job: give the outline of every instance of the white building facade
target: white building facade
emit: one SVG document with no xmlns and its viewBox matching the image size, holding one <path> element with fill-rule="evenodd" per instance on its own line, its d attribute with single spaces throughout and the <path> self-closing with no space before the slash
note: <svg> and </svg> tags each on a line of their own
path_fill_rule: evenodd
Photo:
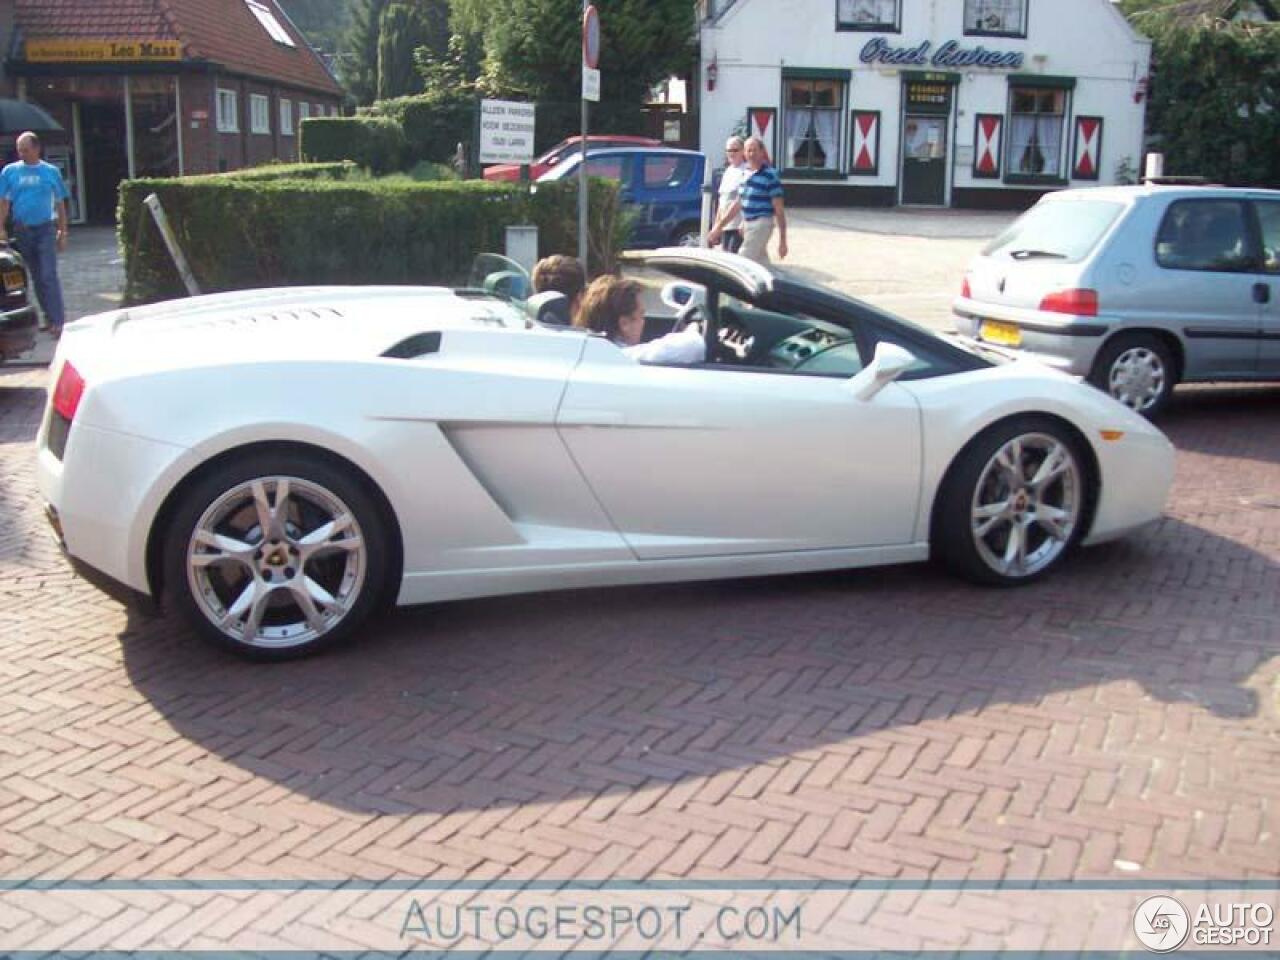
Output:
<svg viewBox="0 0 1280 960">
<path fill-rule="evenodd" d="M 1150 42 L 1136 33 L 1109 0 L 727 0 L 705 5 L 700 28 L 700 136 L 703 149 L 715 159 L 727 135 L 744 132 L 762 136 L 786 186 L 788 203 L 885 206 L 902 205 L 1022 208 L 1050 189 L 1118 183 L 1136 177 L 1141 163 Z"/>
</svg>

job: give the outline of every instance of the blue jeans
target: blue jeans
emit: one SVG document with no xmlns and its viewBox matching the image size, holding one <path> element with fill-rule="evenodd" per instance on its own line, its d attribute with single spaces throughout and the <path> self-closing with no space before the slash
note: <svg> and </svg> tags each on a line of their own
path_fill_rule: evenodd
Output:
<svg viewBox="0 0 1280 960">
<path fill-rule="evenodd" d="M 60 331 L 65 319 L 65 310 L 57 271 L 56 220 L 34 227 L 15 224 L 13 240 L 14 246 L 25 261 L 31 275 L 37 297 L 52 329 Z"/>
</svg>

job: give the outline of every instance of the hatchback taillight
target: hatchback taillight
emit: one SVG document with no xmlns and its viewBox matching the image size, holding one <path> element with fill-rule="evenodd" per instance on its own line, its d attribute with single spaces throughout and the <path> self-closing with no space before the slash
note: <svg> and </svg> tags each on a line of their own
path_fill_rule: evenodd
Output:
<svg viewBox="0 0 1280 960">
<path fill-rule="evenodd" d="M 53 406 L 55 411 L 68 421 L 73 421 L 85 389 L 85 381 L 71 363 L 67 362 L 63 364 L 53 395 Z"/>
<path fill-rule="evenodd" d="M 1050 293 L 1041 300 L 1039 307 L 1041 311 L 1053 312 L 1083 316 L 1097 316 L 1099 311 L 1098 291 L 1091 289 L 1068 289 Z"/>
<path fill-rule="evenodd" d="M 966 274 L 962 281 L 962 285 L 961 296 L 966 299 L 971 298 L 971 289 L 968 276 Z"/>
</svg>

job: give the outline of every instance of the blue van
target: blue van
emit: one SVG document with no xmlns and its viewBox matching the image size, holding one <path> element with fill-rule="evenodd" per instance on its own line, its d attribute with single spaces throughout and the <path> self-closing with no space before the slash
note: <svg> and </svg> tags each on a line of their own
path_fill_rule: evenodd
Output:
<svg viewBox="0 0 1280 960">
<path fill-rule="evenodd" d="M 701 190 L 706 167 L 706 157 L 700 152 L 671 148 L 605 148 L 589 150 L 587 161 L 589 176 L 606 178 L 619 182 L 624 206 L 636 215 L 629 246 L 636 248 L 655 248 L 667 246 L 699 246 L 701 237 Z M 540 178 L 538 183 L 577 178 L 581 163 L 581 155 L 568 158 Z"/>
</svg>

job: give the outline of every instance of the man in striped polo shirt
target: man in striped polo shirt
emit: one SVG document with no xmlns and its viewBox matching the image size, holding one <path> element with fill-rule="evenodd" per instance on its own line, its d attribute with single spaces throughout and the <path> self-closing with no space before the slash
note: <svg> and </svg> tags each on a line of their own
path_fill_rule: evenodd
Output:
<svg viewBox="0 0 1280 960">
<path fill-rule="evenodd" d="M 741 210 L 744 221 L 744 240 L 739 254 L 766 266 L 769 262 L 767 247 L 776 225 L 779 234 L 778 257 L 785 260 L 788 252 L 786 219 L 783 198 L 783 188 L 777 173 L 767 162 L 767 154 L 763 143 L 757 136 L 746 140 L 746 160 L 751 172 L 741 186 L 738 199 L 721 212 L 708 236 L 708 242 L 713 245 L 718 241 L 725 225 Z"/>
</svg>

